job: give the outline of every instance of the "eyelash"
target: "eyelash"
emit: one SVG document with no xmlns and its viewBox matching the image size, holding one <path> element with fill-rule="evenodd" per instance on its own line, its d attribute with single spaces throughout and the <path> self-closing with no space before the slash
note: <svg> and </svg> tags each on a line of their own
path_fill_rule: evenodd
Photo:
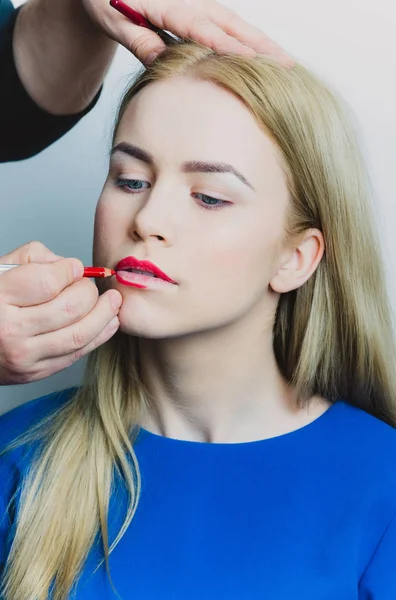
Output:
<svg viewBox="0 0 396 600">
<path fill-rule="evenodd" d="M 137 193 L 143 190 L 149 188 L 132 188 L 128 186 L 132 183 L 149 183 L 142 180 L 134 179 L 116 178 L 115 182 L 117 187 L 124 189 L 128 193 Z M 199 205 L 206 210 L 220 210 L 223 206 L 231 204 L 230 202 L 224 201 L 217 198 L 206 195 L 207 194 L 196 193 L 193 197 L 199 197 L 204 198 L 215 201 L 221 203 L 216 205 L 209 205 L 204 203 Z"/>
</svg>

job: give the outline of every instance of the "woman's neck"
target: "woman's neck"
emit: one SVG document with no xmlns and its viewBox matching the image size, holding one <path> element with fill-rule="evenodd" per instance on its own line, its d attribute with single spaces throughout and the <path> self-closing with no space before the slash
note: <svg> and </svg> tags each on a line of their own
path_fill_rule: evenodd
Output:
<svg viewBox="0 0 396 600">
<path fill-rule="evenodd" d="M 152 399 L 153 409 L 142 418 L 141 426 L 157 434 L 178 439 L 209 442 L 238 443 L 273 437 L 297 429 L 314 420 L 328 408 L 329 403 L 320 397 L 314 397 L 308 409 L 298 409 L 296 401 L 296 395 L 283 379 L 277 366 L 272 345 L 272 332 L 255 331 L 238 335 L 237 327 L 177 338 L 162 340 L 141 339 L 139 344 L 143 379 Z"/>
</svg>

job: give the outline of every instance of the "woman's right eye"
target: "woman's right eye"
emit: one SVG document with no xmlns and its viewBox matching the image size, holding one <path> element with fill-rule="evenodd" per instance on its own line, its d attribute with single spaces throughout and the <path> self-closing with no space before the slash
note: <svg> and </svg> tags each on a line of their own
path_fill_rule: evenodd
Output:
<svg viewBox="0 0 396 600">
<path fill-rule="evenodd" d="M 143 180 L 136 179 L 116 178 L 115 182 L 117 187 L 121 188 L 128 192 L 136 192 L 140 191 L 144 189 L 148 189 L 152 185 L 148 182 Z"/>
</svg>

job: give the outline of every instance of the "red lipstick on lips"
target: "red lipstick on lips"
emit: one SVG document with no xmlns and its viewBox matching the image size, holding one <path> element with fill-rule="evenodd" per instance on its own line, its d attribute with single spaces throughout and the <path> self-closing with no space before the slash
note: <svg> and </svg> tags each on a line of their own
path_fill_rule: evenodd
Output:
<svg viewBox="0 0 396 600">
<path fill-rule="evenodd" d="M 123 259 L 117 264 L 115 268 L 117 281 L 126 285 L 142 288 L 145 288 L 156 279 L 160 279 L 171 284 L 177 284 L 173 280 L 152 263 L 148 261 L 141 261 L 134 257 L 130 256 Z"/>
</svg>

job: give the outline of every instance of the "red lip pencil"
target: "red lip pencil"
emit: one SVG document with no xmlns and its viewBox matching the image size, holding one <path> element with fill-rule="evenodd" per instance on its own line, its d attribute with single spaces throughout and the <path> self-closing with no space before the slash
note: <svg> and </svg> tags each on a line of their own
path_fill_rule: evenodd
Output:
<svg viewBox="0 0 396 600">
<path fill-rule="evenodd" d="M 102 267 L 84 267 L 84 272 L 83 277 L 98 278 L 102 278 L 111 276 L 117 273 L 113 270 L 108 268 Z M 0 274 L 9 270 L 15 267 L 22 266 L 17 264 L 0 264 Z"/>
<path fill-rule="evenodd" d="M 84 267 L 84 277 L 101 278 L 108 277 L 113 275 L 117 272 L 116 271 L 108 268 L 100 267 Z"/>
<path fill-rule="evenodd" d="M 178 43 L 180 40 L 176 37 L 172 36 L 163 30 L 155 26 L 138 12 L 121 0 L 110 0 L 109 4 L 116 10 L 122 14 L 132 22 L 136 25 L 150 29 L 154 31 L 162 40 L 166 44 L 171 44 Z"/>
</svg>

